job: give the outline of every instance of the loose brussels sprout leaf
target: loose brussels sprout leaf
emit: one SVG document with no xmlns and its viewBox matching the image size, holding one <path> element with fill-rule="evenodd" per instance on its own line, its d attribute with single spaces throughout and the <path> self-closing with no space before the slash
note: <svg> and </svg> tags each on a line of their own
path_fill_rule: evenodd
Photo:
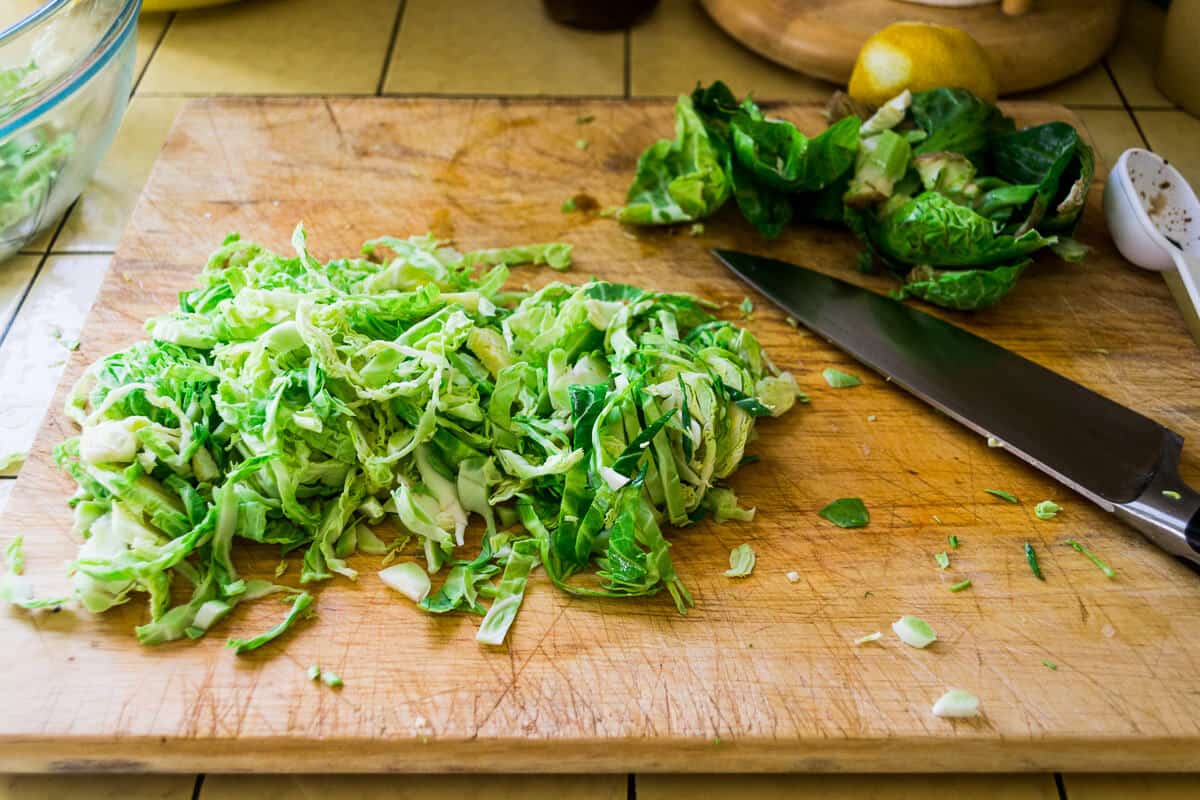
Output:
<svg viewBox="0 0 1200 800">
<path fill-rule="evenodd" d="M 1031 230 L 1017 236 L 996 233 L 991 221 L 940 193 L 927 191 L 869 222 L 868 233 L 873 244 L 886 259 L 901 264 L 960 270 L 978 266 L 996 266 L 1022 260 L 1035 251 L 1056 241 Z"/>
<path fill-rule="evenodd" d="M 860 129 L 860 137 L 866 137 L 873 136 L 883 131 L 893 129 L 903 121 L 912 102 L 913 97 L 910 90 L 906 89 L 874 112 L 862 125 Z"/>
<path fill-rule="evenodd" d="M 835 123 L 820 134 L 809 139 L 789 122 L 781 120 L 756 119 L 745 113 L 738 113 L 730 123 L 735 160 L 766 186 L 782 191 L 818 191 L 833 183 L 853 166 L 858 148 L 859 118 L 848 117 Z"/>
<path fill-rule="evenodd" d="M 777 237 L 792 219 L 794 211 L 791 200 L 786 192 L 771 187 L 755 179 L 753 174 L 730 156 L 727 170 L 731 180 L 733 194 L 736 202 L 744 217 L 764 236 L 770 239 Z"/>
<path fill-rule="evenodd" d="M 1074 127 L 1064 122 L 1051 122 L 996 137 L 992 150 L 996 175 L 1012 184 L 1029 184 L 1038 186 L 1036 200 L 1023 221 L 1023 228 L 1035 227 L 1043 233 L 1070 235 L 1078 225 L 1094 172 L 1094 153 L 1082 139 Z"/>
<path fill-rule="evenodd" d="M 895 185 L 904 175 L 908 169 L 911 153 L 910 145 L 903 137 L 889 130 L 884 130 L 861 142 L 854 172 L 843 198 L 846 206 L 861 207 L 882 202 L 892 196 Z"/>
<path fill-rule="evenodd" d="M 975 166 L 963 155 L 951 152 L 923 153 L 912 160 L 925 190 L 938 192 L 956 198 L 968 199 L 977 192 L 974 182 L 976 171 Z"/>
<path fill-rule="evenodd" d="M 661 225 L 706 218 L 720 208 L 731 192 L 730 181 L 723 168 L 721 154 L 693 105 L 691 97 L 684 95 L 675 103 L 676 137 L 674 141 L 660 140 L 640 156 L 634 181 L 628 191 L 626 204 L 617 215 L 621 222 L 642 225 Z"/>
<path fill-rule="evenodd" d="M 993 305 L 1011 291 L 1023 271 L 1031 262 L 1025 261 L 1011 266 L 986 269 L 958 270 L 938 270 L 928 267 L 917 267 L 907 275 L 904 286 L 892 296 L 898 299 L 914 297 L 944 308 L 959 310 L 977 310 Z"/>
<path fill-rule="evenodd" d="M 927 135 L 913 147 L 915 155 L 947 151 L 963 154 L 981 169 L 986 170 L 989 164 L 988 151 L 992 141 L 997 136 L 1014 129 L 1013 122 L 992 105 L 964 89 L 952 88 L 939 88 L 913 94 L 910 113 L 914 122 Z"/>
<path fill-rule="evenodd" d="M 869 514 L 861 498 L 841 498 L 830 503 L 818 512 L 820 516 L 843 528 L 856 528 L 866 526 L 869 522 Z"/>
</svg>

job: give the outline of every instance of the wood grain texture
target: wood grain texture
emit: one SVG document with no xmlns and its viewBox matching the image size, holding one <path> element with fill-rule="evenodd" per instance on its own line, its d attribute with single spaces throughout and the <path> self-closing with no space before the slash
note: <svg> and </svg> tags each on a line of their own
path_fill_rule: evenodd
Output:
<svg viewBox="0 0 1200 800">
<path fill-rule="evenodd" d="M 1200 655 L 1200 584 L 1194 574 L 1071 493 L 878 379 L 758 299 L 750 326 L 781 367 L 794 372 L 813 403 L 760 426 L 759 461 L 740 470 L 732 485 L 760 513 L 753 524 L 701 525 L 671 533 L 677 569 L 698 600 L 693 613 L 679 617 L 666 597 L 610 602 L 567 598 L 536 577 L 506 647 L 486 650 L 473 641 L 476 619 L 426 616 L 386 590 L 374 576 L 377 559 L 359 558 L 360 582 L 333 581 L 319 587 L 319 616 L 271 647 L 237 659 L 222 640 L 271 625 L 284 607 L 269 600 L 238 611 L 203 640 L 142 649 L 131 636 L 146 610 L 135 602 L 105 614 L 0 612 L 7 702 L 0 711 L 0 770 L 408 771 L 1077 770 L 1184 770 L 1200 768 L 1200 694 L 1193 682 Z M 142 320 L 171 306 L 228 230 L 284 251 L 294 222 L 304 219 L 317 256 L 347 255 L 372 235 L 437 231 L 467 248 L 556 239 L 576 244 L 575 282 L 590 275 L 703 295 L 734 308 L 748 291 L 708 257 L 708 247 L 734 246 L 797 261 L 883 291 L 890 281 L 854 271 L 856 244 L 844 231 L 798 226 L 771 244 L 760 240 L 730 205 L 693 238 L 684 230 L 623 231 L 610 220 L 558 211 L 563 199 L 584 190 L 606 205 L 620 201 L 641 149 L 672 127 L 669 102 L 607 102 L 247 99 L 195 101 L 184 108 L 149 179 L 65 378 L 72 381 L 85 364 L 142 336 Z M 1160 278 L 1122 263 L 1104 233 L 1097 185 L 1079 235 L 1095 252 L 1079 266 L 1041 259 L 999 308 L 955 320 L 1196 439 L 1200 361 Z M 0 539 L 25 534 L 29 574 L 43 593 L 64 588 L 63 565 L 77 547 L 65 501 L 73 484 L 51 464 L 50 449 L 75 431 L 58 411 L 50 413 L 0 524 Z M 911 612 L 931 621 L 941 641 L 919 652 L 888 635 L 879 643 L 853 648 L 851 641 Z M 982 697 L 982 719 L 957 723 L 931 717 L 931 702 L 955 685 Z M 829 499 L 862 496 L 873 513 L 866 529 L 840 531 L 815 514 Z M 730 548 L 746 540 L 758 551 L 758 568 L 747 580 L 724 578 Z M 265 549 L 244 551 L 239 571 L 269 577 L 278 556 Z M 1118 570 L 1111 581 L 1063 541 L 1081 538 Z M 827 365 L 860 374 L 863 386 L 833 391 L 819 376 Z M 816 106 L 776 107 L 811 133 L 825 126 Z M 1070 115 L 1060 107 L 1028 104 L 1009 108 L 1027 123 Z M 334 668 L 346 681 L 340 692 L 306 680 L 305 666 Z M 952 532 L 963 542 L 945 573 L 932 560 Z M 1046 582 L 1032 578 L 1021 550 L 1026 540 L 1038 547 Z M 1032 506 L 1053 498 L 1066 508 L 1052 523 L 1035 519 Z M 1012 506 L 984 493 L 986 487 L 1013 491 L 1023 502 Z M 559 275 L 522 270 L 513 282 L 545 283 Z M 1200 459 L 1187 447 L 1182 473 L 1200 479 Z M 948 585 L 968 576 L 972 589 L 951 594 Z"/>
<path fill-rule="evenodd" d="M 840 84 L 847 83 L 860 48 L 869 36 L 895 21 L 916 21 L 952 26 L 967 30 L 991 56 L 1002 95 L 1048 86 L 1086 69 L 1100 59 L 1116 38 L 1122 0 L 1040 0 L 1030 12 L 1015 16 L 1003 14 L 997 5 L 963 8 L 925 6 L 891 0 L 700 0 L 715 22 L 745 46 L 787 67 Z"/>
</svg>

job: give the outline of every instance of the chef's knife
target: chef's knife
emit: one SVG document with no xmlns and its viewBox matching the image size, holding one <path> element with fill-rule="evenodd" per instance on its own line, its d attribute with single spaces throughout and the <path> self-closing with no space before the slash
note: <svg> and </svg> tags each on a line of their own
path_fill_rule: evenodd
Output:
<svg viewBox="0 0 1200 800">
<path fill-rule="evenodd" d="M 1183 437 L 1140 414 L 982 338 L 907 305 L 817 272 L 783 262 L 736 251 L 714 250 L 714 255 L 727 267 L 808 328 L 905 389 L 977 433 L 999 440 L 1003 447 L 1123 519 L 1164 550 L 1200 564 L 1200 495 L 1182 482 L 1177 472 Z"/>
</svg>

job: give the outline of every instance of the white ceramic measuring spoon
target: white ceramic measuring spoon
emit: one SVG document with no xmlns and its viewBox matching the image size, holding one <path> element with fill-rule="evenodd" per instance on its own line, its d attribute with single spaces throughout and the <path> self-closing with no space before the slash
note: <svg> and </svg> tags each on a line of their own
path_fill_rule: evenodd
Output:
<svg viewBox="0 0 1200 800">
<path fill-rule="evenodd" d="M 1128 260 L 1141 267 L 1155 271 L 1178 270 L 1193 305 L 1200 315 L 1200 201 L 1188 183 L 1177 170 L 1160 157 L 1144 149 L 1134 148 L 1125 151 L 1111 170 L 1104 192 L 1104 206 L 1109 228 L 1119 250 Z"/>
</svg>

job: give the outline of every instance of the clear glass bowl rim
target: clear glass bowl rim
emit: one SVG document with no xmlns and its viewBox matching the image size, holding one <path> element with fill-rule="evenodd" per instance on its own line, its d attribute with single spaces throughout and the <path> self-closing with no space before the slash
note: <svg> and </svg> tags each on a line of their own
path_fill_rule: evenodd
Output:
<svg viewBox="0 0 1200 800">
<path fill-rule="evenodd" d="M 111 61 L 135 27 L 142 0 L 125 0 L 120 10 L 109 27 L 100 38 L 94 48 L 79 59 L 72 69 L 67 71 L 60 79 L 48 85 L 11 117 L 0 121 L 0 141 L 27 125 L 71 96 Z M 51 0 L 26 17 L 0 32 L 0 45 L 50 20 L 56 12 L 68 5 L 73 0 Z"/>
</svg>

